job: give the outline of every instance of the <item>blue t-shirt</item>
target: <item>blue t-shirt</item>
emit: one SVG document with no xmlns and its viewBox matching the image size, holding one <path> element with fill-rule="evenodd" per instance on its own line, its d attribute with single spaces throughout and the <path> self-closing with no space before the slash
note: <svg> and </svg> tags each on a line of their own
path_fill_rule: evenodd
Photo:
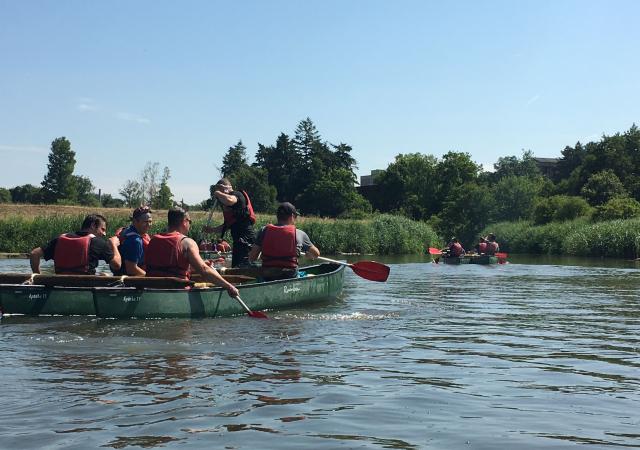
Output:
<svg viewBox="0 0 640 450">
<path fill-rule="evenodd" d="M 125 267 L 124 261 L 130 261 L 135 263 L 139 266 L 142 266 L 144 262 L 144 250 L 142 237 L 137 232 L 134 226 L 130 225 L 123 233 L 125 240 L 119 247 L 119 251 L 121 255 L 123 262 L 122 266 Z"/>
</svg>

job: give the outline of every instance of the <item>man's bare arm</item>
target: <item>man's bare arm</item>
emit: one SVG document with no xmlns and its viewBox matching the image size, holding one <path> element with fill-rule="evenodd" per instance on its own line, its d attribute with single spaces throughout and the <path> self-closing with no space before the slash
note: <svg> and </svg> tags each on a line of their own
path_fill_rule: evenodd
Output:
<svg viewBox="0 0 640 450">
<path fill-rule="evenodd" d="M 113 252 L 114 256 L 110 262 L 109 260 L 109 265 L 112 272 L 118 272 L 121 267 L 122 263 L 121 256 L 118 249 L 119 241 L 118 236 L 114 236 L 108 239 L 108 244 L 111 248 Z"/>
<path fill-rule="evenodd" d="M 231 297 L 235 297 L 239 295 L 238 289 L 230 283 L 225 280 L 216 270 L 208 266 L 200 256 L 197 244 L 191 238 L 185 238 L 182 245 L 186 246 L 187 257 L 192 270 L 201 275 L 204 280 L 215 284 L 226 289 L 228 293 Z"/>
<path fill-rule="evenodd" d="M 214 194 L 223 205 L 228 206 L 232 206 L 237 203 L 238 199 L 235 195 L 229 194 L 219 191 L 214 191 Z"/>
<path fill-rule="evenodd" d="M 33 273 L 38 274 L 40 273 L 40 261 L 43 256 L 44 256 L 44 252 L 42 248 L 41 247 L 37 247 L 32 250 L 30 254 L 30 263 L 31 269 Z"/>
</svg>

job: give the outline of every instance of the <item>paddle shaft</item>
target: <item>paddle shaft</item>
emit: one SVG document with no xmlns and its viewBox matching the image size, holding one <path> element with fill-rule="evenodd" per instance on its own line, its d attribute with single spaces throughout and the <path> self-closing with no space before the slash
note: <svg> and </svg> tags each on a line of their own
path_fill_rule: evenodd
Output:
<svg viewBox="0 0 640 450">
<path fill-rule="evenodd" d="M 252 311 L 240 297 L 239 295 L 235 297 L 233 297 L 233 298 L 238 301 L 245 310 L 249 316 L 256 318 L 262 318 L 266 319 L 269 317 L 264 314 L 264 313 L 257 311 Z"/>
<path fill-rule="evenodd" d="M 212 219 L 213 213 L 217 205 L 218 201 L 217 197 L 216 197 L 209 213 L 205 227 L 209 227 L 211 223 Z"/>
</svg>

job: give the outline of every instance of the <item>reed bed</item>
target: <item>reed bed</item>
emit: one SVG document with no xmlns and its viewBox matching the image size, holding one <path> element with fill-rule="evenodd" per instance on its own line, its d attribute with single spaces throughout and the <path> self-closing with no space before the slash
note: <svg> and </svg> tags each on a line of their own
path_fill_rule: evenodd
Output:
<svg viewBox="0 0 640 450">
<path fill-rule="evenodd" d="M 595 223 L 583 218 L 570 221 L 536 226 L 529 222 L 505 222 L 492 225 L 483 231 L 495 233 L 503 251 L 517 253 L 548 254 L 556 254 L 582 256 L 605 256 L 637 259 L 640 254 L 640 219 L 615 220 Z"/>
<path fill-rule="evenodd" d="M 325 219 L 313 217 L 300 217 L 297 221 L 297 226 L 307 232 L 312 242 L 319 247 L 324 254 L 350 253 L 389 254 L 400 254 L 423 253 L 427 247 L 439 245 L 441 241 L 433 230 L 424 222 L 416 222 L 401 216 L 377 215 L 370 219 L 364 220 L 338 219 Z M 25 253 L 38 246 L 44 245 L 52 238 L 66 232 L 79 230 L 85 214 L 73 215 L 66 213 L 24 217 L 17 215 L 3 216 L 0 220 L 0 253 Z M 129 210 L 113 211 L 101 211 L 108 219 L 108 235 L 112 235 L 116 229 L 129 224 Z M 189 235 L 197 241 L 206 237 L 202 231 L 209 215 L 201 212 L 192 215 L 194 221 Z M 151 234 L 166 230 L 166 213 L 159 213 L 155 215 Z M 275 217 L 271 215 L 257 215 L 256 231 L 265 224 L 275 222 Z M 215 212 L 210 225 L 216 226 L 222 222 L 222 213 Z M 230 242 L 231 236 L 227 233 L 226 237 Z"/>
</svg>

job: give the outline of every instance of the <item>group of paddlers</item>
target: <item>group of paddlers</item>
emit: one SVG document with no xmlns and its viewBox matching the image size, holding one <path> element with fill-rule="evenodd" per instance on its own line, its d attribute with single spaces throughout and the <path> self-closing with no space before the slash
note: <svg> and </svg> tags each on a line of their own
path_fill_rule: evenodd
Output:
<svg viewBox="0 0 640 450">
<path fill-rule="evenodd" d="M 494 255 L 499 252 L 499 245 L 496 241 L 496 237 L 493 233 L 489 233 L 486 237 L 480 237 L 478 244 L 475 247 L 475 253 L 481 255 Z M 460 242 L 456 237 L 452 237 L 447 246 L 442 252 L 448 256 L 457 257 L 463 256 L 467 253 Z"/>
<path fill-rule="evenodd" d="M 199 246 L 188 235 L 192 222 L 188 212 L 179 207 L 170 208 L 167 215 L 167 231 L 150 236 L 148 233 L 153 221 L 150 207 L 142 206 L 133 211 L 130 225 L 106 240 L 107 220 L 103 215 L 93 214 L 86 216 L 79 231 L 61 234 L 44 245 L 33 249 L 30 256 L 32 272 L 40 274 L 40 259 L 53 260 L 56 274 L 75 275 L 94 275 L 100 260 L 107 262 L 114 275 L 189 278 L 192 272 L 200 274 L 203 280 L 225 288 L 233 298 L 238 295 L 237 289 L 229 283 L 206 261 L 201 258 Z M 222 204 L 224 221 L 219 227 L 204 227 L 204 233 L 224 232 L 229 228 L 233 238 L 232 267 L 245 267 L 258 259 L 262 259 L 262 267 L 280 268 L 271 279 L 292 278 L 298 276 L 298 258 L 304 252 L 312 258 L 318 257 L 320 252 L 311 242 L 307 234 L 294 226 L 298 212 L 290 202 L 281 203 L 276 210 L 277 223 L 266 225 L 254 236 L 255 215 L 248 194 L 243 191 L 234 191 L 228 179 L 223 178 L 215 185 L 214 194 L 216 201 Z"/>
</svg>

